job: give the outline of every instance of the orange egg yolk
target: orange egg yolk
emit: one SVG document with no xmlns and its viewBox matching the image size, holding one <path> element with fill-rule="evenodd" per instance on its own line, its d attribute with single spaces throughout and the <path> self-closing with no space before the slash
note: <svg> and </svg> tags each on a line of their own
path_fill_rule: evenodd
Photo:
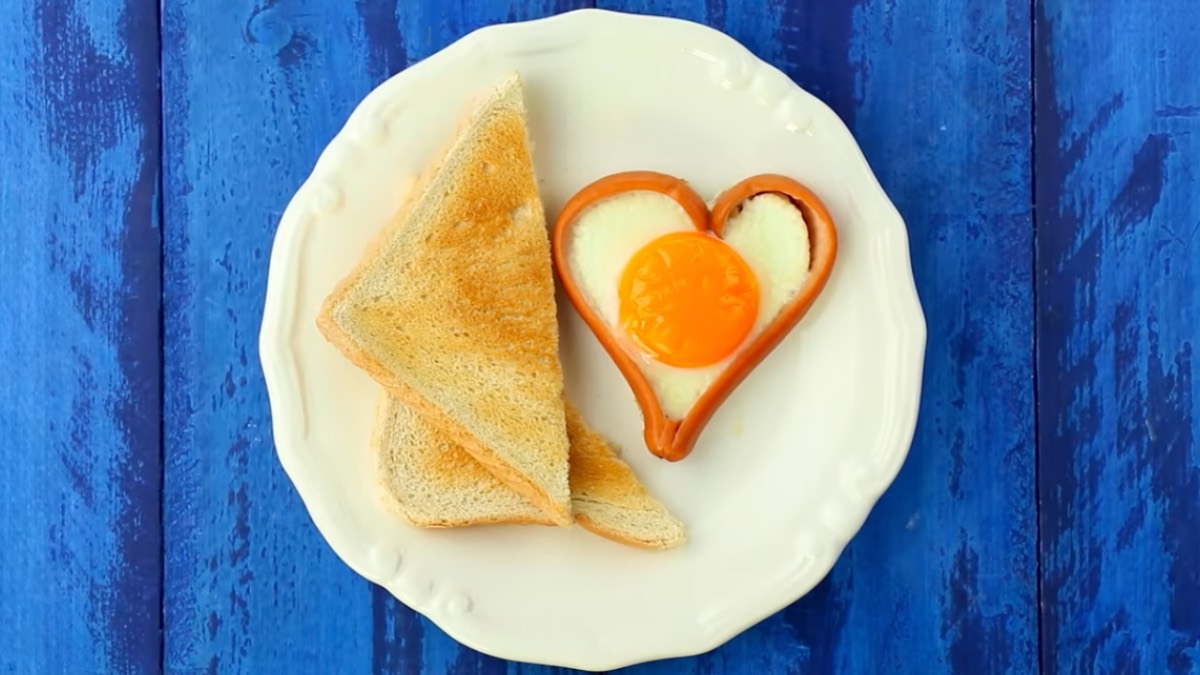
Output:
<svg viewBox="0 0 1200 675">
<path fill-rule="evenodd" d="M 676 367 L 698 367 L 717 363 L 731 354 L 743 342 L 754 326 L 759 304 L 758 281 L 742 257 L 726 243 L 716 237 L 693 231 L 668 234 L 654 240 L 635 253 L 624 270 L 619 283 L 619 317 L 622 326 L 636 344 L 656 360 Z"/>
</svg>

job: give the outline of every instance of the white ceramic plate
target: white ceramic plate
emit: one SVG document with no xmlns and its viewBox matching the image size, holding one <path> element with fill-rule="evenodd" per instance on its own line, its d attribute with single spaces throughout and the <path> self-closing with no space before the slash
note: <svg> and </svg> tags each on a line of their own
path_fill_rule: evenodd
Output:
<svg viewBox="0 0 1200 675">
<path fill-rule="evenodd" d="M 481 29 L 384 83 L 363 101 L 321 157 L 282 218 L 273 250 L 260 345 L 278 454 L 320 531 L 347 564 L 472 648 L 503 658 L 597 670 L 710 650 L 806 593 L 826 574 L 904 461 L 917 418 L 926 329 L 912 279 L 905 225 L 881 189 L 844 124 L 827 107 L 720 32 L 683 21 L 583 10 L 548 19 Z M 689 527 L 689 544 L 662 554 L 623 547 L 576 529 L 511 526 L 425 532 L 393 519 L 377 499 L 368 437 L 378 387 L 323 340 L 313 325 L 320 302 L 398 206 L 415 174 L 447 138 L 465 101 L 513 68 L 524 75 L 543 196 L 551 219 L 570 195 L 594 178 L 626 169 L 650 169 L 684 177 L 707 199 L 750 173 L 780 172 L 806 183 L 824 199 L 840 229 L 839 259 L 824 293 L 787 340 L 750 375 L 714 416 L 690 457 L 675 465 L 656 460 L 643 448 L 639 412 L 625 381 L 568 302 L 560 299 L 567 392 L 597 429 L 616 441 L 643 480 Z"/>
</svg>

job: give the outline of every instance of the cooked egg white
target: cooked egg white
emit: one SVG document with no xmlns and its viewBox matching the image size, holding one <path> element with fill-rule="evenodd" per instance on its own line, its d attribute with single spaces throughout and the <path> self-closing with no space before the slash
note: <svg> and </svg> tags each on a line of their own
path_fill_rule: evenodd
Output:
<svg viewBox="0 0 1200 675">
<path fill-rule="evenodd" d="M 759 311 L 752 331 L 736 350 L 719 363 L 697 368 L 674 367 L 651 359 L 623 334 L 619 325 L 619 280 L 629 260 L 641 247 L 666 234 L 694 229 L 685 211 L 670 197 L 651 191 L 632 191 L 601 200 L 579 215 L 567 244 L 568 262 L 583 296 L 635 360 L 653 388 L 668 419 L 682 419 L 701 396 L 742 350 L 756 339 L 800 289 L 809 273 L 810 249 L 807 226 L 800 211 L 786 198 L 773 194 L 758 195 L 745 202 L 741 211 L 725 224 L 724 240 L 743 257 L 757 278 L 760 292 Z"/>
</svg>

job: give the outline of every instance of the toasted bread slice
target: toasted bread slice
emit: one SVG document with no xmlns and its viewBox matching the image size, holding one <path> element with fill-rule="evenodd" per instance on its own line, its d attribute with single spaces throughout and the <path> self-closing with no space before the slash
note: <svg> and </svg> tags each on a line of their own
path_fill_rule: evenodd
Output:
<svg viewBox="0 0 1200 675">
<path fill-rule="evenodd" d="M 399 400 L 386 396 L 381 399 L 373 438 L 382 492 L 393 509 L 408 522 L 421 527 L 442 528 L 504 523 L 523 524 L 554 524 L 544 513 L 497 479 L 452 440 Z M 654 499 L 602 436 L 588 428 L 581 414 L 568 403 L 566 409 L 567 432 L 570 438 L 570 481 L 575 518 L 579 525 L 603 537 L 629 545 L 658 549 L 674 548 L 687 540 L 683 526 L 661 503 Z"/>
<path fill-rule="evenodd" d="M 380 400 L 372 436 L 379 483 L 388 504 L 402 517 L 418 527 L 445 528 L 505 523 L 555 525 L 554 520 L 493 475 L 444 432 L 431 424 L 410 407 L 393 397 L 385 395 Z"/>
<path fill-rule="evenodd" d="M 316 323 L 328 340 L 399 399 L 466 450 L 487 469 L 561 526 L 572 523 L 561 365 L 558 359 L 558 332 L 548 233 L 532 160 L 521 79 L 512 74 L 471 109 L 445 155 L 418 182 L 411 198 L 372 244 L 359 263 L 325 301 Z"/>
<path fill-rule="evenodd" d="M 567 430 L 570 444 L 570 482 L 573 506 L 577 522 L 586 529 L 603 537 L 631 545 L 657 549 L 673 548 L 685 542 L 686 536 L 683 524 L 652 496 L 627 464 L 621 460 L 607 439 L 589 427 L 579 411 L 567 402 L 566 407 Z"/>
</svg>

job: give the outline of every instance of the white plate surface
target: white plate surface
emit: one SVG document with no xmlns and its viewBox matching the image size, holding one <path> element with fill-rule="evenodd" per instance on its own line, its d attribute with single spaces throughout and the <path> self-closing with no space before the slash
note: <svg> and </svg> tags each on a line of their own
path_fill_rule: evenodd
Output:
<svg viewBox="0 0 1200 675">
<path fill-rule="evenodd" d="M 548 19 L 482 28 L 383 84 L 363 101 L 321 157 L 282 217 L 273 251 L 260 344 L 278 454 L 320 532 L 347 564 L 472 648 L 504 658 L 597 670 L 710 650 L 806 593 L 826 574 L 904 461 L 917 418 L 926 328 L 912 279 L 905 224 L 879 186 L 848 130 L 830 109 L 719 31 L 677 20 L 583 10 Z M 597 177 L 628 169 L 658 170 L 688 179 L 706 200 L 748 174 L 779 171 L 806 183 L 824 199 L 840 229 L 840 251 L 835 269 L 819 301 L 779 348 L 751 374 L 714 416 L 690 457 L 673 465 L 655 459 L 643 448 L 639 412 L 626 383 L 567 301 L 559 297 L 568 394 L 597 428 L 618 443 L 642 479 L 689 527 L 689 544 L 662 554 L 623 547 L 576 529 L 512 526 L 424 532 L 392 518 L 376 497 L 369 436 L 378 387 L 323 340 L 313 324 L 320 303 L 403 199 L 413 177 L 448 136 L 465 101 L 513 68 L 525 76 L 537 165 L 548 215 L 553 218 L 570 194 Z"/>
</svg>

